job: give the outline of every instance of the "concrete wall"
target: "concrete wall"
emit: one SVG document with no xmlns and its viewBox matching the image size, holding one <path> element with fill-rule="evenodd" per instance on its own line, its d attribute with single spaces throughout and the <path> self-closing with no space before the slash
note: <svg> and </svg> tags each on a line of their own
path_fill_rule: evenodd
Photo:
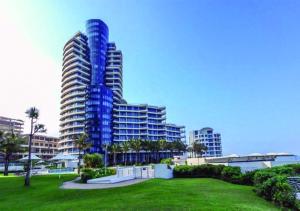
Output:
<svg viewBox="0 0 300 211">
<path fill-rule="evenodd" d="M 154 177 L 157 178 L 161 178 L 168 179 L 173 178 L 173 169 L 166 164 L 155 164 L 154 167 Z"/>
<path fill-rule="evenodd" d="M 198 165 L 207 164 L 207 163 L 205 159 L 206 158 L 187 158 L 187 165 Z"/>
</svg>

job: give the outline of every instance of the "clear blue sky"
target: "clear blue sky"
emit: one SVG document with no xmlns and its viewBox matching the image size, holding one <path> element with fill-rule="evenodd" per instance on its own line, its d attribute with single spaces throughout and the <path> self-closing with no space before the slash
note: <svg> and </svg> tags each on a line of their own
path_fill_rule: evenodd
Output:
<svg viewBox="0 0 300 211">
<path fill-rule="evenodd" d="M 52 0 L 50 1 L 3 1 L 5 13 L 15 21 L 26 38 L 38 51 L 53 62 L 55 68 L 44 73 L 56 77 L 51 83 L 45 77 L 40 76 L 41 83 L 50 87 L 45 94 L 51 98 L 51 106 L 43 110 L 45 115 L 50 114 L 48 119 L 43 119 L 54 135 L 58 134 L 58 117 L 59 107 L 61 62 L 63 45 L 75 32 L 84 30 L 85 21 L 90 18 L 99 18 L 106 22 L 110 31 L 110 41 L 115 41 L 118 48 L 122 50 L 124 58 L 124 95 L 129 103 L 145 103 L 167 106 L 167 121 L 185 125 L 187 131 L 209 126 L 222 134 L 224 154 L 234 153 L 243 154 L 254 152 L 291 152 L 299 154 L 300 144 L 300 131 L 299 126 L 300 112 L 300 70 L 300 23 L 300 0 L 253 0 L 249 1 L 200 0 L 191 1 L 173 0 L 80 1 L 70 1 Z M 10 39 L 11 47 L 17 50 L 17 46 Z M 33 102 L 48 100 L 47 97 Z M 26 109 L 21 107 L 22 112 Z"/>
</svg>

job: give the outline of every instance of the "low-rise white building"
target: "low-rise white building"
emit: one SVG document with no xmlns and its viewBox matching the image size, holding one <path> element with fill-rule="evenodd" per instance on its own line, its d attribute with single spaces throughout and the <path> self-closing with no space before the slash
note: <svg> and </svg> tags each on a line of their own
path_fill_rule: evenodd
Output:
<svg viewBox="0 0 300 211">
<path fill-rule="evenodd" d="M 287 153 L 269 153 L 265 154 L 253 153 L 252 154 L 241 156 L 234 154 L 227 156 L 220 157 L 198 158 L 188 158 L 187 160 L 187 164 L 190 165 L 212 164 L 215 165 L 236 166 L 240 167 L 242 172 L 252 171 L 257 169 L 270 168 L 276 166 L 280 166 L 290 164 L 300 164 L 300 158 L 299 156 Z"/>
</svg>

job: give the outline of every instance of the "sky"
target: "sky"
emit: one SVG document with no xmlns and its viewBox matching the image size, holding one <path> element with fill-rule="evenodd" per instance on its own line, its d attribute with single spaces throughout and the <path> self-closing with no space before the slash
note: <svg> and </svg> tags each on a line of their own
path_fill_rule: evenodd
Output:
<svg viewBox="0 0 300 211">
<path fill-rule="evenodd" d="M 0 0 L 0 90 L 1 95 L 0 108 L 0 115 L 26 120 L 24 132 L 28 132 L 28 121 L 25 114 L 27 107 L 36 106 L 40 111 L 40 123 L 44 123 L 48 130 L 47 135 L 59 136 L 59 116 L 63 44 L 78 31 L 84 32 L 86 19 L 100 18 L 109 26 L 109 37 L 123 53 L 123 90 L 125 99 L 130 103 L 144 103 L 167 106 L 167 121 L 186 126 L 187 141 L 189 131 L 209 126 L 222 135 L 223 154 L 239 154 L 277 152 L 287 152 L 300 154 L 300 132 L 299 128 L 300 114 L 300 52 L 300 0 L 169 0 L 83 0 L 79 1 L 63 0 L 18 0 Z"/>
</svg>

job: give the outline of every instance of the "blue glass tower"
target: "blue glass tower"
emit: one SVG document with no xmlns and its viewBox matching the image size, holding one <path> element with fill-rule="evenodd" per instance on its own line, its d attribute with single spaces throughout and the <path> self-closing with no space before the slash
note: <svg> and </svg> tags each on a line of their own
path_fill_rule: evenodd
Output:
<svg viewBox="0 0 300 211">
<path fill-rule="evenodd" d="M 112 90 L 105 85 L 106 54 L 107 50 L 108 36 L 108 28 L 105 23 L 98 19 L 92 19 L 87 21 L 86 26 L 86 31 L 88 39 L 88 46 L 90 50 L 91 75 L 90 84 L 87 90 L 86 111 L 86 120 L 85 129 L 89 137 L 89 142 L 93 145 L 89 150 L 90 153 L 102 153 L 102 144 L 109 144 L 112 140 L 112 120 L 113 98 L 113 94 Z"/>
<path fill-rule="evenodd" d="M 62 76 L 61 116 L 60 143 L 59 152 L 77 154 L 78 150 L 74 142 L 74 137 L 76 137 L 84 132 L 88 134 L 88 141 L 92 146 L 86 151 L 90 153 L 104 153 L 103 148 L 103 144 L 119 143 L 133 139 L 140 139 L 156 141 L 162 139 L 169 141 L 180 140 L 185 141 L 185 135 L 184 126 L 180 126 L 166 123 L 166 112 L 165 107 L 142 104 L 129 104 L 123 97 L 123 58 L 122 51 L 118 50 L 115 42 L 109 42 L 109 31 L 107 25 L 99 19 L 91 19 L 86 22 L 86 33 L 77 32 L 64 46 Z"/>
</svg>

